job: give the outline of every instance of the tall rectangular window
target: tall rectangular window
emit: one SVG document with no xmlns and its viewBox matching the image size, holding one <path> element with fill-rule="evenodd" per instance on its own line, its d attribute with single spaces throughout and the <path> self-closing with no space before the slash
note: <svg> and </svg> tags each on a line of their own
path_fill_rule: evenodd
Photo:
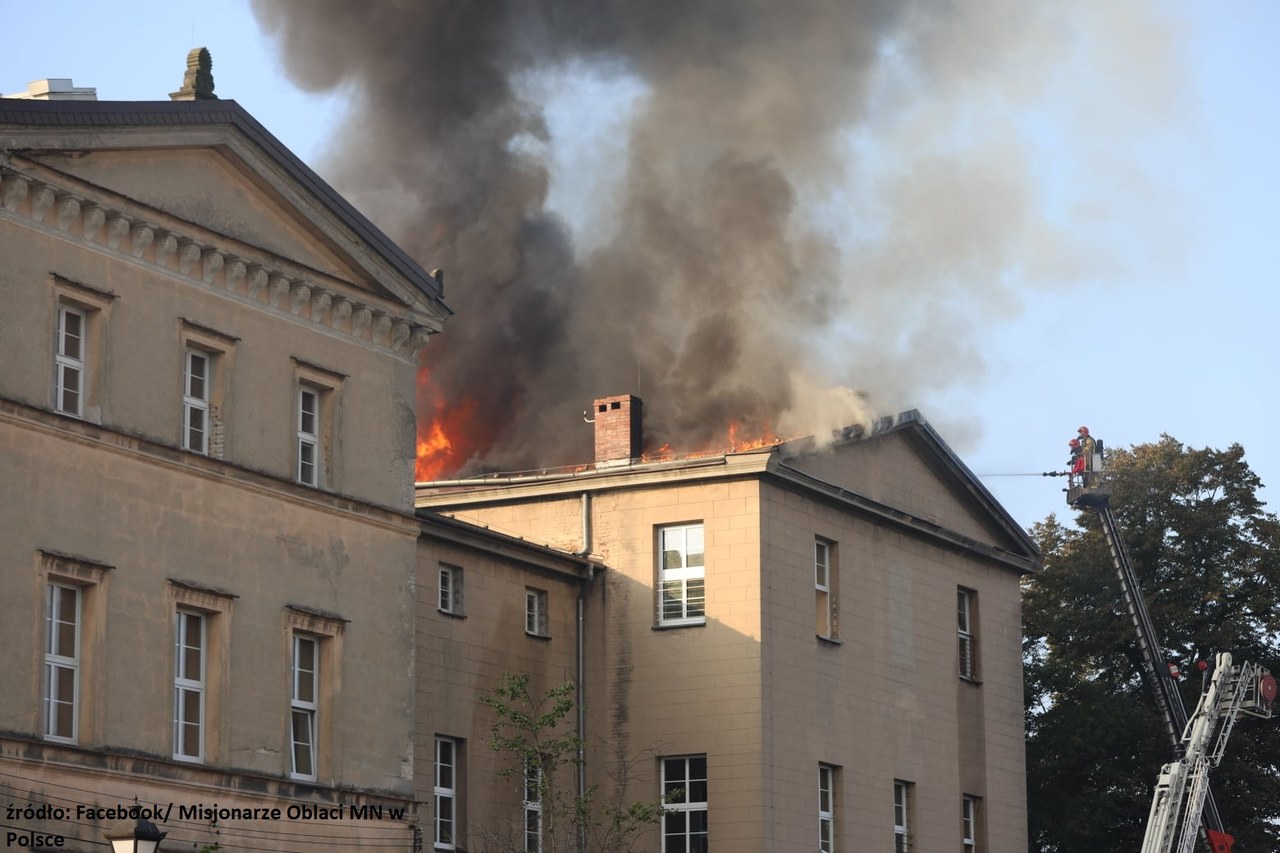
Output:
<svg viewBox="0 0 1280 853">
<path fill-rule="evenodd" d="M 816 632 L 819 637 L 832 638 L 837 637 L 836 612 L 836 588 L 835 543 L 821 538 L 816 538 L 814 548 L 814 566 L 816 609 Z"/>
<path fill-rule="evenodd" d="M 818 775 L 818 841 L 820 853 L 834 853 L 835 847 L 835 782 L 836 768 L 820 763 Z"/>
<path fill-rule="evenodd" d="M 455 739 L 444 737 L 435 737 L 434 815 L 434 846 L 439 849 L 453 850 L 456 845 L 456 820 L 458 743 Z"/>
<path fill-rule="evenodd" d="M 316 778 L 316 728 L 318 704 L 319 668 L 319 639 L 295 633 L 293 637 L 291 716 L 291 774 L 294 778 L 312 780 Z"/>
<path fill-rule="evenodd" d="M 525 768 L 524 781 L 524 840 L 523 853 L 542 853 L 543 815 L 542 811 L 543 791 L 543 768 L 530 762 Z"/>
<path fill-rule="evenodd" d="M 663 853 L 708 853 L 708 802 L 707 763 L 705 755 L 662 758 L 662 790 L 666 811 L 663 817 Z"/>
<path fill-rule="evenodd" d="M 977 675 L 976 662 L 976 639 L 974 629 L 973 608 L 975 593 L 960 587 L 957 592 L 958 620 L 958 656 L 960 677 L 967 679 L 975 679 Z"/>
<path fill-rule="evenodd" d="M 976 853 L 978 842 L 979 801 L 977 797 L 966 795 L 962 797 L 962 845 L 963 853 Z"/>
<path fill-rule="evenodd" d="M 310 486 L 318 486 L 320 482 L 320 440 L 319 436 L 320 422 L 320 392 L 313 388 L 304 386 L 299 389 L 298 396 L 297 461 L 297 478 L 300 483 Z"/>
<path fill-rule="evenodd" d="M 83 417 L 85 372 L 87 317 L 84 311 L 67 305 L 59 305 L 57 317 L 55 371 L 55 409 L 61 413 L 78 417 Z"/>
<path fill-rule="evenodd" d="M 704 529 L 702 523 L 659 528 L 659 597 L 658 624 L 663 625 L 703 624 L 705 620 L 705 586 Z"/>
<path fill-rule="evenodd" d="M 532 636 L 545 637 L 549 635 L 547 614 L 548 600 L 548 592 L 530 588 L 526 589 L 526 632 Z"/>
<path fill-rule="evenodd" d="M 78 587 L 57 583 L 49 583 L 47 587 L 46 614 L 46 647 L 44 671 L 44 732 L 46 739 L 74 743 L 77 739 L 80 669 L 80 639 L 82 620 L 82 594 Z"/>
<path fill-rule="evenodd" d="M 183 449 L 207 455 L 209 451 L 209 410 L 212 367 L 212 359 L 209 353 L 194 349 L 186 349 L 185 354 L 183 412 Z"/>
<path fill-rule="evenodd" d="M 442 612 L 458 616 L 463 615 L 463 582 L 464 574 L 461 568 L 441 564 L 439 568 L 438 581 L 438 609 Z"/>
<path fill-rule="evenodd" d="M 911 784 L 903 781 L 894 781 L 894 853 L 910 853 L 910 823 L 910 798 Z"/>
<path fill-rule="evenodd" d="M 207 639 L 205 615 L 179 610 L 176 615 L 174 703 L 174 758 L 183 761 L 203 761 Z"/>
</svg>

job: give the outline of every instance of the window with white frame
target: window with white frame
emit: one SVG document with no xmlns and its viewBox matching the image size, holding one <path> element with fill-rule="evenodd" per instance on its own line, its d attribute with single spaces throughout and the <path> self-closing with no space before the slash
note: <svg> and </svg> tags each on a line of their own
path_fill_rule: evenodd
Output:
<svg viewBox="0 0 1280 853">
<path fill-rule="evenodd" d="M 209 451 L 209 424 L 210 392 L 212 381 L 213 360 L 211 354 L 194 348 L 188 348 L 185 352 L 183 409 L 183 432 L 182 443 L 183 449 L 207 455 Z"/>
<path fill-rule="evenodd" d="M 435 740 L 434 809 L 434 845 L 436 849 L 453 850 L 456 846 L 457 810 L 457 785 L 459 750 L 459 743 L 456 739 L 437 736 Z"/>
<path fill-rule="evenodd" d="M 531 635 L 539 637 L 549 637 L 547 610 L 548 606 L 548 592 L 527 587 L 526 594 L 526 632 Z"/>
<path fill-rule="evenodd" d="M 173 756 L 176 760 L 198 762 L 204 759 L 204 748 L 207 638 L 206 615 L 179 609 L 176 614 L 175 635 L 174 732 Z"/>
<path fill-rule="evenodd" d="M 524 838 L 523 853 L 542 853 L 543 829 L 543 814 L 542 810 L 543 790 L 543 769 L 535 763 L 529 762 L 525 766 L 524 781 Z"/>
<path fill-rule="evenodd" d="M 963 853 L 976 853 L 977 848 L 978 816 L 978 798 L 966 794 L 962 799 L 962 845 Z"/>
<path fill-rule="evenodd" d="M 976 643 L 973 607 L 976 593 L 960 587 L 957 591 L 959 676 L 966 679 L 977 679 L 976 657 Z"/>
<path fill-rule="evenodd" d="M 82 417 L 84 413 L 84 400 L 86 376 L 86 344 L 88 320 L 86 312 L 66 304 L 59 304 L 57 316 L 55 370 L 55 407 L 58 412 L 76 417 Z"/>
<path fill-rule="evenodd" d="M 298 779 L 315 780 L 317 757 L 316 743 L 320 665 L 320 638 L 294 633 L 292 646 L 291 745 L 291 776 Z"/>
<path fill-rule="evenodd" d="M 464 575 L 463 568 L 442 564 L 439 566 L 438 583 L 438 608 L 441 612 L 457 616 L 463 615 L 463 583 Z"/>
<path fill-rule="evenodd" d="M 814 564 L 816 611 L 816 632 L 818 636 L 832 639 L 837 636 L 836 615 L 836 586 L 835 543 L 819 537 L 815 539 L 814 550 Z"/>
<path fill-rule="evenodd" d="M 820 853 L 835 853 L 835 787 L 836 767 L 820 763 L 818 775 L 818 841 Z"/>
<path fill-rule="evenodd" d="M 320 467 L 321 392 L 316 388 L 304 385 L 299 388 L 297 400 L 297 480 L 302 484 L 315 487 L 320 485 L 321 478 Z"/>
<path fill-rule="evenodd" d="M 46 633 L 44 679 L 44 737 L 49 740 L 71 743 L 76 742 L 78 734 L 78 715 L 80 700 L 80 650 L 82 619 L 82 592 L 79 587 L 50 581 L 46 593 Z"/>
<path fill-rule="evenodd" d="M 911 784 L 903 781 L 894 781 L 894 853 L 910 853 L 910 804 Z"/>
<path fill-rule="evenodd" d="M 701 523 L 661 527 L 658 532 L 659 546 L 659 581 L 658 624 L 672 626 L 705 623 L 705 584 L 704 529 Z"/>
<path fill-rule="evenodd" d="M 705 853 L 708 849 L 708 800 L 707 761 L 705 755 L 665 758 L 661 759 L 662 791 L 666 812 L 663 817 L 663 853 Z"/>
</svg>

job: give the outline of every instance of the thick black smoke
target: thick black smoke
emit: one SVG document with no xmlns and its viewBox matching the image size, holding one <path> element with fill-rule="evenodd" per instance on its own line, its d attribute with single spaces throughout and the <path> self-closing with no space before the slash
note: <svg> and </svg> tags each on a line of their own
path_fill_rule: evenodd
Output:
<svg viewBox="0 0 1280 853">
<path fill-rule="evenodd" d="M 914 403 L 921 392 L 981 376 L 973 305 L 992 318 L 1014 310 L 1017 284 L 1064 251 L 1036 214 L 1025 153 L 1005 135 L 1001 110 L 1033 99 L 1091 12 L 1056 13 L 1016 0 L 976 0 L 972 3 L 846 0 L 386 0 L 254 0 L 260 23 L 280 40 L 289 74 L 306 89 L 348 87 L 354 109 L 328 176 L 427 268 L 444 267 L 455 318 L 423 355 L 446 409 L 471 396 L 496 433 L 483 439 L 476 464 L 507 470 L 585 460 L 592 440 L 579 415 L 593 397 L 635 391 L 645 398 L 648 434 L 681 450 L 715 443 L 731 420 L 785 434 L 821 431 Z M 552 171 L 540 152 L 556 145 L 528 79 L 566 70 L 638 80 L 644 89 L 623 127 L 621 180 L 607 185 L 608 239 L 588 252 L 575 251 L 572 232 L 547 206 Z M 889 169 L 858 144 L 870 134 L 895 155 Z M 580 192 L 591 194 L 590 175 L 574 175 Z"/>
</svg>

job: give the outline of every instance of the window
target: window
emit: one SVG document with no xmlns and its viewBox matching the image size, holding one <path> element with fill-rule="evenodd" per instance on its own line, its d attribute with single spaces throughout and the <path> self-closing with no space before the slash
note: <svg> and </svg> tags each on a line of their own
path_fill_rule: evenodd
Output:
<svg viewBox="0 0 1280 853">
<path fill-rule="evenodd" d="M 336 741 L 343 733 L 332 725 L 332 703 L 333 685 L 340 682 L 341 642 L 347 620 L 335 614 L 291 603 L 284 608 L 290 643 L 290 710 L 289 771 L 291 778 L 316 782 L 336 751 L 340 752 L 341 744 Z"/>
<path fill-rule="evenodd" d="M 320 392 L 316 389 L 305 386 L 299 389 L 298 398 L 297 465 L 297 478 L 300 483 L 310 486 L 318 486 L 320 481 L 319 450 L 319 428 Z"/>
<path fill-rule="evenodd" d="M 44 672 L 44 732 L 46 739 L 70 743 L 75 743 L 77 739 L 80 673 L 80 651 L 82 616 L 82 596 L 80 587 L 54 582 L 47 585 L 46 616 L 46 648 Z"/>
<path fill-rule="evenodd" d="M 973 853 L 977 850 L 978 812 L 978 798 L 966 794 L 962 799 L 962 845 L 963 853 Z"/>
<path fill-rule="evenodd" d="M 102 716 L 94 711 L 101 706 L 103 668 L 99 655 L 104 643 L 106 587 L 112 567 L 42 549 L 38 553 L 38 587 L 43 597 L 32 613 L 32 635 L 43 637 L 43 658 L 40 673 L 40 731 L 45 740 L 69 744 L 94 742 L 100 735 L 93 722 Z"/>
<path fill-rule="evenodd" d="M 818 841 L 820 853 L 833 853 L 835 841 L 835 784 L 836 767 L 820 764 L 818 776 Z"/>
<path fill-rule="evenodd" d="M 183 449 L 216 458 L 223 458 L 226 444 L 225 427 L 228 397 L 227 380 L 234 358 L 236 338 L 184 319 L 182 323 L 181 344 L 183 356 L 182 383 L 183 409 L 179 444 Z"/>
<path fill-rule="evenodd" d="M 58 412 L 76 417 L 82 417 L 84 412 L 85 370 L 87 319 L 85 311 L 60 303 L 57 315 L 55 368 L 55 407 Z"/>
<path fill-rule="evenodd" d="M 173 657 L 172 755 L 175 760 L 196 763 L 213 763 L 222 759 L 219 722 L 226 717 L 221 704 L 226 695 L 222 673 L 229 654 L 229 625 L 236 595 L 195 581 L 168 578 L 168 595 L 174 624 Z"/>
<path fill-rule="evenodd" d="M 318 705 L 319 655 L 319 638 L 295 634 L 293 638 L 292 666 L 291 727 L 291 776 L 298 779 L 311 780 L 316 779 L 316 730 Z"/>
<path fill-rule="evenodd" d="M 295 404 L 296 447 L 295 460 L 295 479 L 301 484 L 318 488 L 336 488 L 333 441 L 336 403 L 343 376 L 295 359 L 297 382 Z"/>
<path fill-rule="evenodd" d="M 814 548 L 814 564 L 816 607 L 816 632 L 818 636 L 830 639 L 837 638 L 837 608 L 836 604 L 837 582 L 835 559 L 835 543 L 821 538 L 816 538 Z"/>
<path fill-rule="evenodd" d="M 548 592 L 529 588 L 526 592 L 526 632 L 531 635 L 541 637 L 549 637 L 547 617 Z"/>
<path fill-rule="evenodd" d="M 705 622 L 704 526 L 700 523 L 659 528 L 660 565 L 659 570 L 659 602 L 658 625 L 678 625 L 701 624 Z"/>
<path fill-rule="evenodd" d="M 977 678 L 976 661 L 976 643 L 974 630 L 973 605 L 976 594 L 969 590 L 960 588 L 957 593 L 958 615 L 958 649 L 959 675 L 963 678 L 972 680 Z"/>
<path fill-rule="evenodd" d="M 180 609 L 176 614 L 174 704 L 174 738 L 173 755 L 176 760 L 199 762 L 204 759 L 203 740 L 205 712 L 206 660 L 207 639 L 206 634 L 206 616 Z"/>
<path fill-rule="evenodd" d="M 894 781 L 894 853 L 909 853 L 910 848 L 909 831 L 910 796 L 911 784 L 903 781 Z"/>
<path fill-rule="evenodd" d="M 101 400 L 104 330 L 115 295 L 56 275 L 50 275 L 51 295 L 49 322 L 53 335 L 51 348 L 53 409 L 59 413 L 97 423 L 101 422 Z"/>
<path fill-rule="evenodd" d="M 455 849 L 456 830 L 457 772 L 459 742 L 455 739 L 437 736 L 435 740 L 434 830 L 434 846 L 438 849 L 451 850 Z"/>
<path fill-rule="evenodd" d="M 456 567 L 441 564 L 439 568 L 438 599 L 438 609 L 445 613 L 459 616 L 463 615 L 463 569 Z"/>
<path fill-rule="evenodd" d="M 527 763 L 524 776 L 524 853 L 542 853 L 542 827 L 543 769 L 535 764 Z"/>
<path fill-rule="evenodd" d="M 663 817 L 663 853 L 704 853 L 708 850 L 707 763 L 705 755 L 662 759 L 662 792 L 667 812 Z"/>
<path fill-rule="evenodd" d="M 193 349 L 186 349 L 185 356 L 183 409 L 183 432 L 182 445 L 184 449 L 207 455 L 209 451 L 209 400 L 212 366 L 211 354 Z"/>
</svg>

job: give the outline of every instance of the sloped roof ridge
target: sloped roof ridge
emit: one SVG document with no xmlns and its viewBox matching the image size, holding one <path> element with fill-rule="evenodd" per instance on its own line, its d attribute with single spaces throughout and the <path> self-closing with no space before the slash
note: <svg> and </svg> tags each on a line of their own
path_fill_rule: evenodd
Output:
<svg viewBox="0 0 1280 853">
<path fill-rule="evenodd" d="M 1033 554 L 1039 554 L 1039 548 L 1026 532 L 939 434 L 918 409 L 913 408 L 894 415 L 883 416 L 874 420 L 869 428 L 861 424 L 853 425 L 836 432 L 834 445 L 863 441 L 894 432 L 912 431 L 924 439 L 925 445 L 936 454 L 937 458 L 984 510 L 991 515 L 1012 538 Z M 796 447 L 793 452 L 806 452 Z"/>
<path fill-rule="evenodd" d="M 272 134 L 245 109 L 232 99 L 177 101 L 48 101 L 0 98 L 0 124 L 35 125 L 74 127 L 208 125 L 229 124 L 235 127 L 285 169 L 289 176 L 331 209 L 359 237 L 383 255 L 398 273 L 449 313 L 453 313 L 444 302 L 439 283 L 426 270 Z"/>
</svg>

